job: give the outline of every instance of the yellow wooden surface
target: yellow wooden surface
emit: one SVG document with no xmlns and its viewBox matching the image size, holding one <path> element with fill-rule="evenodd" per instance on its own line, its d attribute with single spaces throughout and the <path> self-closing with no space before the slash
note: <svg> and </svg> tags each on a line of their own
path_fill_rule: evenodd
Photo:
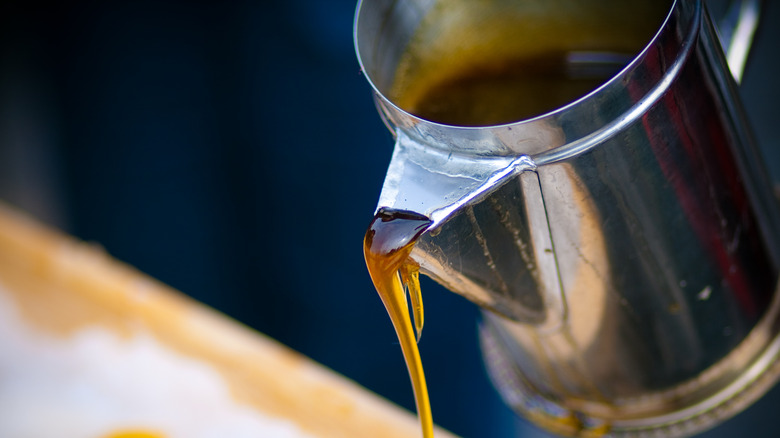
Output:
<svg viewBox="0 0 780 438">
<path fill-rule="evenodd" d="M 420 437 L 420 428 L 415 416 L 284 346 L 198 303 L 178 292 L 113 259 L 97 246 L 81 242 L 45 227 L 6 206 L 0 205 L 0 292 L 6 296 L 0 304 L 13 309 L 22 328 L 10 330 L 34 333 L 42 344 L 64 342 L 86 331 L 103 333 L 120 344 L 135 345 L 133 339 L 150 339 L 155 348 L 211 371 L 225 387 L 231 403 L 295 425 L 303 434 L 325 437 Z M 0 356 L 0 362 L 18 360 L 6 354 Z M 439 429 L 436 436 L 453 436 Z M 0 374 L 0 400 L 2 396 L 3 378 Z M 149 386 L 156 385 L 150 377 Z"/>
</svg>

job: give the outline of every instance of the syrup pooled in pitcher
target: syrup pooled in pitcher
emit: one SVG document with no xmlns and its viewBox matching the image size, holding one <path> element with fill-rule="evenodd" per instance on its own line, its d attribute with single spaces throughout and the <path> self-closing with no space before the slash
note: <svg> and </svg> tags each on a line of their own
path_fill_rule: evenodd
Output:
<svg viewBox="0 0 780 438">
<path fill-rule="evenodd" d="M 568 105 L 595 90 L 626 66 L 654 35 L 668 12 L 667 2 L 654 0 L 605 0 L 598 2 L 567 1 L 565 7 L 546 2 L 510 2 L 502 0 L 450 0 L 423 3 L 430 5 L 394 66 L 387 88 L 382 90 L 393 104 L 410 113 L 427 120 L 449 125 L 477 127 L 512 123 L 538 116 Z M 378 71 L 385 73 L 383 63 Z"/>
<path fill-rule="evenodd" d="M 423 324 L 423 311 L 419 284 L 418 267 L 409 257 L 417 239 L 432 223 L 427 217 L 412 212 L 388 209 L 380 209 L 369 227 L 364 240 L 364 256 L 373 283 L 384 304 L 396 331 L 409 372 L 424 438 L 433 438 L 433 424 L 428 394 L 417 343 Z M 415 326 L 413 329 L 404 290 L 408 292 L 413 310 Z"/>
<path fill-rule="evenodd" d="M 510 58 L 460 65 L 459 69 L 437 74 L 437 81 L 429 81 L 426 87 L 397 87 L 393 90 L 394 100 L 405 110 L 421 118 L 443 124 L 462 126 L 485 126 L 511 123 L 538 116 L 566 105 L 596 89 L 624 66 L 629 58 L 619 53 L 552 53 L 531 58 Z M 405 83 L 427 75 L 423 72 L 404 73 L 415 77 L 399 80 L 396 84 Z"/>
</svg>

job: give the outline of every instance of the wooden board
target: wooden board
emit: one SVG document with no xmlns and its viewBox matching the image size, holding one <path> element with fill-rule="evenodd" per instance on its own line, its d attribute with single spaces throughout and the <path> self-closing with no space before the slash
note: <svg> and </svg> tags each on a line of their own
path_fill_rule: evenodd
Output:
<svg viewBox="0 0 780 438">
<path fill-rule="evenodd" d="M 282 345 L 202 305 L 107 255 L 99 246 L 87 244 L 47 228 L 0 203 L 0 435 L 48 437 L 121 437 L 120 431 L 136 431 L 136 437 L 250 436 L 281 437 L 420 437 L 417 417 Z M 438 429 L 437 436 L 448 437 L 453 435 Z"/>
</svg>

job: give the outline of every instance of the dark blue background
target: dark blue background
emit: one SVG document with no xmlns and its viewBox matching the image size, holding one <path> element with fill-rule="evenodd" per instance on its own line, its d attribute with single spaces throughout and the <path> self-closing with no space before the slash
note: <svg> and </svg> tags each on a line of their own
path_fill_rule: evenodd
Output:
<svg viewBox="0 0 780 438">
<path fill-rule="evenodd" d="M 370 91 L 355 59 L 351 33 L 355 0 L 251 2 L 121 0 L 112 2 L 62 2 L 60 6 L 5 1 L 0 4 L 0 197 L 81 238 L 102 244 L 112 255 L 301 352 L 399 404 L 413 410 L 411 388 L 391 324 L 369 281 L 362 257 L 361 239 L 372 214 L 392 148 L 392 138 L 376 114 Z M 503 406 L 485 376 L 476 341 L 477 309 L 471 304 L 425 280 L 426 326 L 421 344 L 436 422 L 466 437 L 541 436 Z M 759 405 L 708 436 L 734 436 L 779 430 L 765 428 L 780 397 L 776 390 Z M 759 66 L 747 71 L 745 97 L 761 104 L 780 100 L 763 85 L 775 80 L 777 61 L 750 61 Z M 776 141 L 771 124 L 777 122 L 776 112 L 755 110 L 754 119 L 763 142 Z M 760 34 L 763 52 L 772 54 L 775 38 Z M 770 152 L 768 164 L 778 173 L 777 147 Z"/>
</svg>

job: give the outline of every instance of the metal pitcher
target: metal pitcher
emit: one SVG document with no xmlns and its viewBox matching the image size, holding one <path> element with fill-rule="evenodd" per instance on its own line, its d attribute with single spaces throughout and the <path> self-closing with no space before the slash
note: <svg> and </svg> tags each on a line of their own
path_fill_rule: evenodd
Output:
<svg viewBox="0 0 780 438">
<path fill-rule="evenodd" d="M 378 206 L 420 212 L 434 221 L 411 254 L 421 271 L 484 309 L 481 338 L 485 361 L 493 381 L 509 405 L 544 428 L 566 435 L 683 436 L 714 426 L 761 396 L 780 376 L 778 276 L 780 271 L 780 214 L 737 96 L 736 86 L 711 19 L 701 1 L 640 1 L 362 0 L 355 21 L 355 42 L 362 67 L 375 92 L 379 112 L 397 139 Z M 522 58 L 543 49 L 563 53 L 572 76 L 613 69 L 596 89 L 536 116 L 491 126 L 461 126 L 430 121 L 407 112 L 392 96 L 404 69 L 427 68 L 436 76 L 446 63 L 469 62 L 513 50 Z M 625 49 L 640 28 L 651 30 L 628 58 Z M 414 81 L 401 86 L 423 87 Z"/>
</svg>

